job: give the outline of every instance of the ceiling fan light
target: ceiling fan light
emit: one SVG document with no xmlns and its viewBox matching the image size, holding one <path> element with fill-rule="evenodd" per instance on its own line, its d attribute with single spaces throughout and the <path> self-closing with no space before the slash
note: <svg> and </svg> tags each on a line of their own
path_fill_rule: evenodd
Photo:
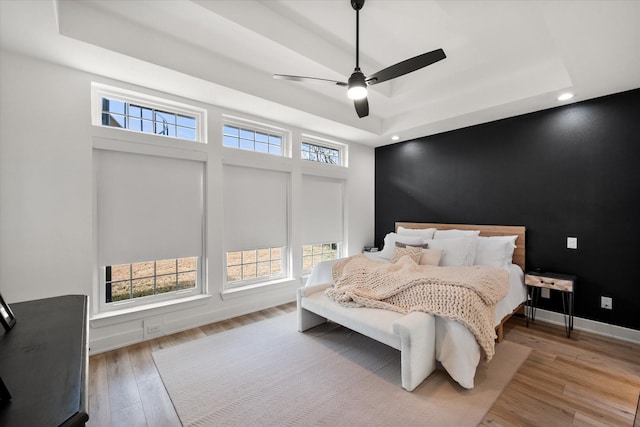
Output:
<svg viewBox="0 0 640 427">
<path fill-rule="evenodd" d="M 368 92 L 367 88 L 364 86 L 353 86 L 348 89 L 347 94 L 350 99 L 357 100 L 362 99 L 366 97 Z"/>
</svg>

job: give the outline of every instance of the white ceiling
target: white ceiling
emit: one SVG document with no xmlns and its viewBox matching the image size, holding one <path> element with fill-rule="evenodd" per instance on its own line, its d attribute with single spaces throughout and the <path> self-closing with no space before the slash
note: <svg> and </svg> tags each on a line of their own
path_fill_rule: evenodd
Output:
<svg viewBox="0 0 640 427">
<path fill-rule="evenodd" d="M 348 0 L 83 0 L 0 0 L 0 47 L 82 70 L 293 125 L 340 139 L 376 146 L 392 143 L 391 136 L 397 134 L 401 141 L 560 105 L 556 96 L 565 91 L 576 93 L 573 102 L 640 87 L 640 0 L 561 0 L 545 1 L 368 0 L 360 14 L 360 66 L 366 76 L 410 57 L 442 47 L 448 58 L 428 67 L 370 88 L 370 116 L 359 120 L 344 88 L 273 80 L 272 73 L 303 75 L 345 81 L 355 67 L 355 14 Z"/>
</svg>

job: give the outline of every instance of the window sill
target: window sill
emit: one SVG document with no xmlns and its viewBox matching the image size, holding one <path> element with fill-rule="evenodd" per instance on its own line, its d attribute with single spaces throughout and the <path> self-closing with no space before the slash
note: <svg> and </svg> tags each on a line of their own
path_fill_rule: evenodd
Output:
<svg viewBox="0 0 640 427">
<path fill-rule="evenodd" d="M 299 287 L 298 280 L 293 278 L 286 278 L 283 279 L 259 283 L 236 287 L 222 291 L 220 295 L 223 300 L 228 300 L 261 293 L 275 289 L 282 288 L 291 287 L 295 288 Z"/>
<path fill-rule="evenodd" d="M 196 295 L 189 297 L 159 302 L 142 306 L 138 306 L 94 314 L 90 318 L 90 326 L 94 328 L 98 328 L 112 325 L 134 320 L 143 319 L 148 317 L 165 313 L 169 311 L 175 311 L 207 304 L 212 296 L 210 295 Z"/>
</svg>

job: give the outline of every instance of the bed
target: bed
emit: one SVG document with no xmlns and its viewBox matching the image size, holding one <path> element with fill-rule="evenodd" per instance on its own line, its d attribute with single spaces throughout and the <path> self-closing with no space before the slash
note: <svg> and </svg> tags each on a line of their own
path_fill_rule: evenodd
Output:
<svg viewBox="0 0 640 427">
<path fill-rule="evenodd" d="M 409 361 L 406 376 L 414 376 L 405 383 L 404 348 L 411 342 L 427 342 L 420 350 L 413 348 L 414 355 L 407 353 L 407 357 L 416 357 L 415 351 L 432 352 L 435 359 L 462 388 L 473 389 L 476 370 L 483 353 L 473 334 L 458 321 L 423 313 L 407 319 L 412 313 L 403 317 L 397 313 L 376 309 L 334 307 L 327 303 L 324 296 L 325 290 L 333 285 L 332 269 L 341 260 L 330 260 L 318 264 L 309 277 L 304 288 L 299 291 L 298 300 L 299 330 L 303 331 L 327 319 L 334 321 L 401 350 L 403 354 L 403 388 L 413 390 L 422 376 L 427 377 L 433 368 L 428 356 L 418 365 L 413 361 L 410 368 L 415 372 L 409 372 Z M 498 343 L 503 337 L 503 325 L 513 314 L 522 309 L 526 299 L 526 288 L 524 284 L 525 248 L 525 226 L 506 226 L 397 222 L 394 231 L 385 237 L 385 250 L 365 254 L 370 260 L 389 263 L 388 256 L 395 242 L 412 240 L 406 236 L 427 236 L 430 230 L 436 230 L 432 236 L 438 235 L 438 239 L 425 239 L 431 247 L 450 248 L 441 252 L 447 256 L 439 260 L 439 265 L 462 265 L 462 258 L 456 260 L 455 255 L 459 255 L 455 245 L 459 245 L 460 239 L 465 238 L 473 242 L 473 256 L 470 249 L 466 252 L 465 265 L 480 264 L 498 266 L 495 256 L 499 251 L 486 248 L 498 248 L 505 239 L 513 242 L 512 252 L 505 255 L 508 260 L 500 267 L 508 272 L 508 289 L 505 296 L 495 306 L 494 323 Z M 301 325 L 301 316 L 313 316 L 313 322 L 308 321 Z M 391 328 L 399 338 L 386 333 Z M 378 325 L 365 324 L 361 319 L 365 319 Z M 373 315 L 369 312 L 357 310 L 379 310 Z M 434 329 L 423 333 L 421 329 Z M 460 233 L 470 233 L 462 238 Z M 416 366 L 422 371 L 417 375 Z M 430 324 L 429 316 L 434 318 Z"/>
</svg>

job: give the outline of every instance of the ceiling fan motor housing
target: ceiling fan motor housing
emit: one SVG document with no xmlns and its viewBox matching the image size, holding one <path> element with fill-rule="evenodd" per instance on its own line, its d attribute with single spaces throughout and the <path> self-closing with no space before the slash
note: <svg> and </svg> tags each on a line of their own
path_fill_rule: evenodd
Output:
<svg viewBox="0 0 640 427">
<path fill-rule="evenodd" d="M 363 6 L 365 2 L 365 0 L 351 0 L 351 4 L 353 9 L 357 11 L 360 10 Z"/>
<path fill-rule="evenodd" d="M 349 98 L 354 99 L 361 99 L 367 96 L 367 86 L 364 75 L 359 68 L 356 68 L 348 80 L 348 94 Z"/>
</svg>

